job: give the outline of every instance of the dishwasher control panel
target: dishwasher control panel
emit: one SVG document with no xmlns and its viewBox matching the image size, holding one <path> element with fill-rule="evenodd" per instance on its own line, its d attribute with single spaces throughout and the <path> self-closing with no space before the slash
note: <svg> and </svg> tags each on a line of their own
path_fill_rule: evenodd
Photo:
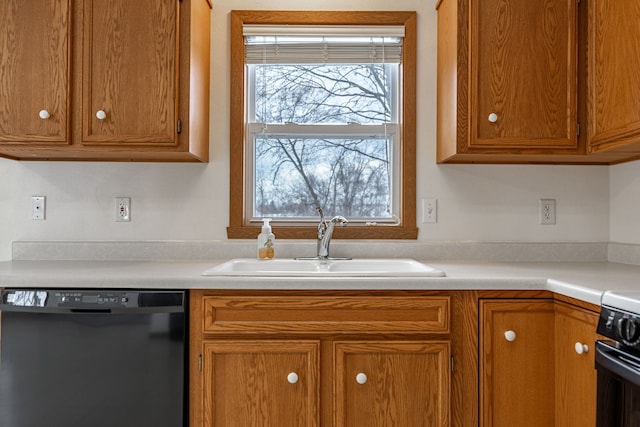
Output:
<svg viewBox="0 0 640 427">
<path fill-rule="evenodd" d="M 24 308 L 53 309 L 98 309 L 127 308 L 138 307 L 138 292 L 132 291 L 90 290 L 58 290 L 24 289 L 2 290 L 2 295 L 1 304 L 6 307 Z"/>
<path fill-rule="evenodd" d="M 0 292 L 0 310 L 46 312 L 79 312 L 83 311 L 110 312 L 134 311 L 145 312 L 159 309 L 163 312 L 185 312 L 187 291 L 167 290 L 86 289 L 5 289 Z"/>
<path fill-rule="evenodd" d="M 113 291 L 62 291 L 53 291 L 50 295 L 51 303 L 58 307 L 71 307 L 82 308 L 103 307 L 107 308 L 116 307 L 125 307 L 130 306 L 131 296 L 129 292 Z M 137 302 L 135 297 L 133 303 Z"/>
</svg>

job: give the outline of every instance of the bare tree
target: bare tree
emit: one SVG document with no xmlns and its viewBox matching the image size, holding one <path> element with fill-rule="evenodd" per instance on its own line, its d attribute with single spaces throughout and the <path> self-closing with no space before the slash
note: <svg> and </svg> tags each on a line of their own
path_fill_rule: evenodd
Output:
<svg viewBox="0 0 640 427">
<path fill-rule="evenodd" d="M 326 211 L 362 217 L 389 216 L 390 180 L 390 157 L 388 143 L 385 137 L 291 137 L 271 136 L 267 132 L 256 139 L 256 207 L 259 215 L 278 213 L 289 216 L 315 216 L 315 206 L 322 206 Z M 390 119 L 390 104 L 387 74 L 382 64 L 359 65 L 260 66 L 256 86 L 256 117 L 259 122 L 271 124 L 347 124 L 380 124 Z"/>
</svg>

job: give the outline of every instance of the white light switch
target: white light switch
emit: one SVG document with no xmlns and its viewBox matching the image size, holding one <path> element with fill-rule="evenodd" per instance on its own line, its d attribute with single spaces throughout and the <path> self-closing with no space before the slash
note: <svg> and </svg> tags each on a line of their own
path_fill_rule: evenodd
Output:
<svg viewBox="0 0 640 427">
<path fill-rule="evenodd" d="M 423 217 L 423 223 L 437 223 L 437 199 L 422 199 Z"/>
</svg>

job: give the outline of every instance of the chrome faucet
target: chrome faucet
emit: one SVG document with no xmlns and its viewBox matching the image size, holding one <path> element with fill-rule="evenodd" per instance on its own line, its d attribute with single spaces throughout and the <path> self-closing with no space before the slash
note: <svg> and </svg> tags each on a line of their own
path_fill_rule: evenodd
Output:
<svg viewBox="0 0 640 427">
<path fill-rule="evenodd" d="M 342 216 L 334 216 L 330 221 L 325 221 L 322 210 L 319 206 L 317 210 L 320 216 L 320 222 L 318 226 L 317 239 L 317 259 L 329 259 L 329 247 L 334 229 L 336 225 L 344 227 L 348 224 L 348 220 Z"/>
</svg>

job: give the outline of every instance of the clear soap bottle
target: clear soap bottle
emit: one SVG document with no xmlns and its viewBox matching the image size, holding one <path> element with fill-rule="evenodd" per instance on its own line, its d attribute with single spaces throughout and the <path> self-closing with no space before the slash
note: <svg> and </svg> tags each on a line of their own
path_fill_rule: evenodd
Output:
<svg viewBox="0 0 640 427">
<path fill-rule="evenodd" d="M 272 231 L 270 224 L 271 218 L 264 218 L 263 221 L 262 230 L 258 237 L 257 246 L 257 255 L 259 259 L 270 259 L 274 258 L 274 253 L 275 237 Z"/>
</svg>

